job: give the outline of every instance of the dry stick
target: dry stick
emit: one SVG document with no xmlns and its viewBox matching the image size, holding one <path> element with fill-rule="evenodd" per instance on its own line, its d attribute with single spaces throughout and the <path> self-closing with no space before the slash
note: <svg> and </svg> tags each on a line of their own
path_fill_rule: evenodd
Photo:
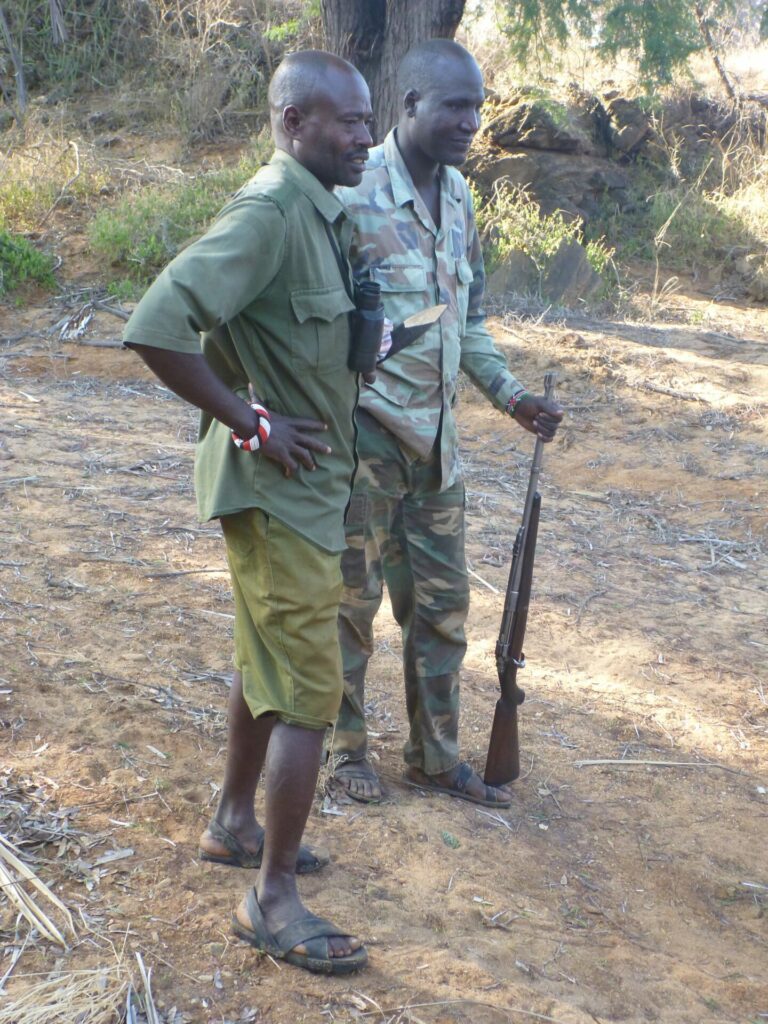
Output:
<svg viewBox="0 0 768 1024">
<path fill-rule="evenodd" d="M 710 29 L 708 20 L 701 3 L 694 3 L 694 10 L 699 27 L 701 33 L 719 76 L 729 97 L 737 106 L 741 106 L 741 101 L 728 77 L 721 61 L 713 38 Z"/>
<path fill-rule="evenodd" d="M 102 300 L 96 300 L 91 304 L 95 307 L 111 314 L 125 321 L 127 321 L 130 317 L 129 313 L 122 309 L 111 305 Z"/>
<path fill-rule="evenodd" d="M 63 185 L 57 197 L 51 206 L 39 222 L 38 228 L 42 227 L 60 202 L 64 197 L 68 188 L 80 175 L 80 159 L 78 146 L 73 140 L 69 140 L 68 145 L 74 150 L 76 163 L 75 172 Z"/>
<path fill-rule="evenodd" d="M 66 946 L 66 942 L 56 927 L 20 887 L 21 883 L 13 879 L 4 865 L 0 863 L 0 880 L 11 884 L 7 894 L 30 922 L 46 931 L 48 935 L 63 946 Z M 16 855 L 16 848 L 0 833 L 0 860 L 5 861 L 36 888 L 40 893 L 62 911 L 72 934 L 76 936 L 73 919 L 69 910 L 62 902 Z"/>
<path fill-rule="evenodd" d="M 499 594 L 500 592 L 496 587 L 487 581 L 470 567 L 471 566 L 467 565 L 467 570 L 471 576 L 472 576 L 480 582 L 494 594 Z"/>
<path fill-rule="evenodd" d="M 140 953 L 136 952 L 135 956 L 138 964 L 144 988 L 144 1007 L 147 1018 L 148 1024 L 160 1024 L 159 1018 L 152 994 L 151 987 L 151 968 L 147 971 Z"/>
<path fill-rule="evenodd" d="M 509 1013 L 516 1013 L 552 1024 L 565 1024 L 561 1020 L 531 1011 L 512 1006 L 505 1008 L 477 1000 L 465 998 L 418 1003 L 414 1003 L 393 1007 L 388 1007 L 383 1010 L 367 1011 L 360 1014 L 361 1017 L 369 1017 L 379 1013 L 392 1013 L 412 1010 L 418 1008 L 453 1005 L 465 1003 L 490 1009 L 508 1017 Z"/>
<path fill-rule="evenodd" d="M 84 346 L 119 349 L 123 349 L 123 344 L 121 340 L 117 339 L 89 339 L 81 338 L 76 340 L 72 338 L 72 343 Z"/>
<path fill-rule="evenodd" d="M 227 571 L 222 568 L 202 568 L 198 569 L 175 571 L 159 573 L 150 573 L 145 576 L 146 579 L 163 579 L 172 578 L 194 574 L 203 574 L 207 573 L 222 574 Z"/>
<path fill-rule="evenodd" d="M 590 766 L 610 765 L 623 766 L 639 765 L 663 767 L 681 767 L 716 768 L 739 775 L 745 774 L 737 769 L 711 762 L 674 762 L 653 760 L 631 759 L 596 759 L 594 760 L 579 760 L 572 762 L 573 766 L 579 768 Z"/>
<path fill-rule="evenodd" d="M 4 986 L 22 955 L 30 939 L 30 932 L 25 937 L 23 945 L 15 948 L 10 965 L 0 981 L 0 996 L 4 995 Z M 745 885 L 750 883 L 741 883 Z"/>
</svg>

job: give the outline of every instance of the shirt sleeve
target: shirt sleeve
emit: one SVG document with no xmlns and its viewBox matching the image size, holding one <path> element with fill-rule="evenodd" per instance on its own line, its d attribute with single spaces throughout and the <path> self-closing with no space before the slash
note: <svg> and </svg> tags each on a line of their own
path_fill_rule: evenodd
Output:
<svg viewBox="0 0 768 1024">
<path fill-rule="evenodd" d="M 523 387 L 508 369 L 505 357 L 498 351 L 486 326 L 483 305 L 485 286 L 485 271 L 480 240 L 475 221 L 471 195 L 466 189 L 467 216 L 467 258 L 474 277 L 469 286 L 469 295 L 467 319 L 461 342 L 460 366 L 480 391 L 498 408 L 504 411 L 511 396 Z"/>
<path fill-rule="evenodd" d="M 214 330 L 233 318 L 259 297 L 278 273 L 284 259 L 287 228 L 283 212 L 273 200 L 262 196 L 242 196 L 234 199 L 222 212 L 209 230 L 175 257 L 147 290 L 128 321 L 123 336 L 124 342 L 193 354 L 201 353 L 200 333 Z"/>
</svg>

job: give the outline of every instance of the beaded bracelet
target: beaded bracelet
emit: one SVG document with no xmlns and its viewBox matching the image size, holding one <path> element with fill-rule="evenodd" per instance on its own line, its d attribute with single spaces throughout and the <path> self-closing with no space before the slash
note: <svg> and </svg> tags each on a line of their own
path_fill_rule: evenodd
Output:
<svg viewBox="0 0 768 1024">
<path fill-rule="evenodd" d="M 244 451 L 253 452 L 258 450 L 269 438 L 271 431 L 270 415 L 267 409 L 259 403 L 251 403 L 251 407 L 257 414 L 259 418 L 259 422 L 256 435 L 247 440 L 243 439 L 233 431 L 231 432 L 232 439 L 236 446 Z"/>
<path fill-rule="evenodd" d="M 506 411 L 510 416 L 514 416 L 518 406 L 524 398 L 531 397 L 529 392 L 523 389 L 521 389 L 513 394 L 508 401 L 506 407 Z"/>
</svg>

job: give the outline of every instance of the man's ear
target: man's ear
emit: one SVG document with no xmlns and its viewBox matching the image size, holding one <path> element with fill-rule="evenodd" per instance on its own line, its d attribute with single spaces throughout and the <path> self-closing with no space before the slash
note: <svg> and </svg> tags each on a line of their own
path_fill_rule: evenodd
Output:
<svg viewBox="0 0 768 1024">
<path fill-rule="evenodd" d="M 406 93 L 403 100 L 403 107 L 408 117 L 414 117 L 416 112 L 416 108 L 420 95 L 416 89 L 409 89 Z"/>
<path fill-rule="evenodd" d="M 282 114 L 282 127 L 286 134 L 291 138 L 299 138 L 304 121 L 304 117 L 299 108 L 294 105 L 289 105 L 284 108 Z"/>
</svg>

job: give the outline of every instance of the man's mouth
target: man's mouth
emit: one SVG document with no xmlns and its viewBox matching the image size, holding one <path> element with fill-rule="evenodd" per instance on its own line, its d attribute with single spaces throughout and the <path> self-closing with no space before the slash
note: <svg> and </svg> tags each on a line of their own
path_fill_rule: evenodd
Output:
<svg viewBox="0 0 768 1024">
<path fill-rule="evenodd" d="M 350 158 L 350 162 L 363 168 L 367 162 L 368 158 L 368 151 L 356 155 Z"/>
</svg>

